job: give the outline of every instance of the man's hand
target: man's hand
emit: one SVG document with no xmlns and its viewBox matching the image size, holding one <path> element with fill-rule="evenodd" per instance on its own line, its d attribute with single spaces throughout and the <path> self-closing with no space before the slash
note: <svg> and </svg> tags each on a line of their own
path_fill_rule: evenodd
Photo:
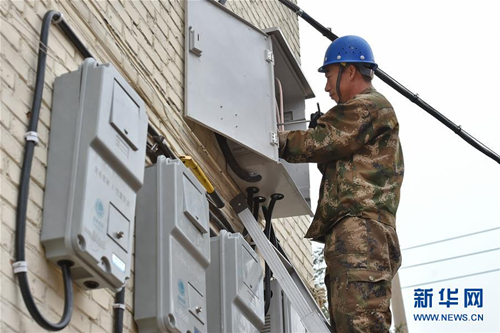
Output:
<svg viewBox="0 0 500 333">
<path fill-rule="evenodd" d="M 318 108 L 316 112 L 315 113 L 311 113 L 310 118 L 310 122 L 308 127 L 311 128 L 315 128 L 317 125 L 317 120 L 324 114 L 320 111 L 320 107 L 318 102 L 317 104 L 317 108 Z"/>
<path fill-rule="evenodd" d="M 313 113 L 311 113 L 310 118 L 311 119 L 309 123 L 309 128 L 315 128 L 317 125 L 317 121 L 323 114 L 322 112 L 318 110 L 317 112 Z"/>
</svg>

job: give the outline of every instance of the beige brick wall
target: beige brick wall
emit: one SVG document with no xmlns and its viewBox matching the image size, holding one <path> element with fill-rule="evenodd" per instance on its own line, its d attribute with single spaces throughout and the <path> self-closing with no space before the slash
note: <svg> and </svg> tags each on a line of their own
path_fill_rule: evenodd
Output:
<svg viewBox="0 0 500 333">
<path fill-rule="evenodd" d="M 139 1 L 117 0 L 106 1 L 0 0 L 1 89 L 0 104 L 1 157 L 0 161 L 1 185 L 1 318 L 2 332 L 38 332 L 43 331 L 31 318 L 24 304 L 11 266 L 14 256 L 14 235 L 18 188 L 24 148 L 24 140 L 33 94 L 36 71 L 39 34 L 43 15 L 50 9 L 59 10 L 78 35 L 100 62 L 112 62 L 146 102 L 150 122 L 165 135 L 169 144 L 177 154 L 189 154 L 199 161 L 209 178 L 227 201 L 236 195 L 238 190 L 228 175 L 211 133 L 198 125 L 185 121 L 182 116 L 184 105 L 184 2 L 179 0 L 161 1 Z M 42 313 L 51 321 L 59 321 L 64 296 L 60 269 L 45 259 L 40 240 L 51 107 L 53 82 L 56 76 L 77 69 L 83 58 L 57 27 L 52 26 L 50 30 L 44 93 L 39 125 L 40 144 L 36 148 L 30 182 L 30 191 L 27 218 L 26 253 L 29 269 L 28 276 L 33 295 Z M 85 291 L 75 286 L 74 313 L 70 324 L 64 332 L 111 332 L 113 325 L 113 310 L 114 294 L 107 290 Z M 298 21 L 295 15 L 276 1 L 256 0 L 228 1 L 227 7 L 248 21 L 261 28 L 280 26 L 295 54 L 299 57 Z M 278 238 L 305 280 L 312 281 L 311 242 L 302 239 L 309 223 L 308 216 L 274 220 Z M 126 289 L 125 331 L 138 331 L 133 319 L 133 275 Z M 225 213 L 239 231 L 242 227 L 226 204 Z"/>
</svg>

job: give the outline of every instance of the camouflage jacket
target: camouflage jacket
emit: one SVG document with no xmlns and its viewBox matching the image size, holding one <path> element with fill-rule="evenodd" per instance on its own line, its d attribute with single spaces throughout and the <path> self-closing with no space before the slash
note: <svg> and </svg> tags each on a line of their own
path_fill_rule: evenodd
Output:
<svg viewBox="0 0 500 333">
<path fill-rule="evenodd" d="M 320 189 L 318 205 L 313 221 L 305 236 L 321 242 L 335 223 L 345 216 L 357 216 L 376 220 L 395 227 L 395 215 L 398 207 L 404 171 L 403 156 L 398 134 L 399 126 L 394 110 L 386 98 L 373 88 L 369 88 L 345 103 L 335 106 L 319 119 L 317 127 L 303 131 L 284 131 L 279 133 L 280 157 L 291 163 L 316 162 L 323 176 Z"/>
</svg>

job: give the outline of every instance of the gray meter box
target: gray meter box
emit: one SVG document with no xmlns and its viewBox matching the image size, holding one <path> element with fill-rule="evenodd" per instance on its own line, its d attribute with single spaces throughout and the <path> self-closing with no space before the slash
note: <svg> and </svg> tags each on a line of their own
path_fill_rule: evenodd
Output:
<svg viewBox="0 0 500 333">
<path fill-rule="evenodd" d="M 204 188 L 192 173 L 183 164 L 180 160 L 171 160 L 160 155 L 156 164 L 146 169 L 144 185 L 139 192 L 137 203 L 137 220 L 135 260 L 135 294 L 134 317 L 140 332 L 176 332 L 207 333 L 206 269 L 210 263 L 210 247 L 209 210 Z"/>
<path fill-rule="evenodd" d="M 118 290 L 125 284 L 130 274 L 136 195 L 143 182 L 147 127 L 148 121 L 143 101 L 111 64 L 102 65 L 89 58 L 75 71 L 56 78 L 54 85 L 48 164 L 41 239 L 46 251 L 47 258 L 54 262 L 61 260 L 71 260 L 75 264 L 72 269 L 73 281 L 89 289 L 105 287 Z"/>
<path fill-rule="evenodd" d="M 232 234 L 222 230 L 219 236 L 211 239 L 211 264 L 207 272 L 207 294 L 210 304 L 208 311 L 208 326 L 209 332 L 228 333 L 238 332 L 253 333 L 260 332 L 264 325 L 263 271 L 260 265 L 258 256 L 240 234 Z"/>
<path fill-rule="evenodd" d="M 308 332 L 302 323 L 299 316 L 291 305 L 291 303 L 285 294 L 277 280 L 271 280 L 271 287 L 272 297 L 270 303 L 269 310 L 266 316 L 266 321 L 264 329 L 262 329 L 261 333 L 283 333 L 287 332 L 300 333 L 306 333 Z"/>
</svg>

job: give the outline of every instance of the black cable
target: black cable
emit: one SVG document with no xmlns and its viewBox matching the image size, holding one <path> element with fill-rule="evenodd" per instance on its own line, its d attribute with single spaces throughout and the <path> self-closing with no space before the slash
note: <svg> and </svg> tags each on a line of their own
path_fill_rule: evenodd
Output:
<svg viewBox="0 0 500 333">
<path fill-rule="evenodd" d="M 259 192 L 259 188 L 255 187 L 249 187 L 246 189 L 247 195 L 247 204 L 253 215 L 253 199 L 255 194 Z"/>
<path fill-rule="evenodd" d="M 450 278 L 439 280 L 422 283 L 408 286 L 403 287 L 400 289 L 405 289 L 415 287 L 431 284 L 443 282 L 453 280 L 480 275 L 486 274 L 494 272 L 500 271 L 500 268 L 497 269 L 474 273 L 466 275 L 458 276 Z"/>
<path fill-rule="evenodd" d="M 123 320 L 125 308 L 125 287 L 123 287 L 122 290 L 115 295 L 114 316 L 115 321 L 114 328 L 114 332 L 117 333 L 122 333 L 123 331 Z"/>
<path fill-rule="evenodd" d="M 227 143 L 227 139 L 218 133 L 214 133 L 220 148 L 224 156 L 227 163 L 235 174 L 241 179 L 247 182 L 253 183 L 258 182 L 262 180 L 262 176 L 260 174 L 253 172 L 249 172 L 241 168 L 241 167 L 236 160 L 233 155 Z"/>
<path fill-rule="evenodd" d="M 280 2 L 293 11 L 299 16 L 307 22 L 324 35 L 324 36 L 332 41 L 338 38 L 331 30 L 325 27 L 311 17 L 299 7 L 290 1 L 284 0 L 279 0 Z"/>
<path fill-rule="evenodd" d="M 411 91 L 395 80 L 379 68 L 375 68 L 374 74 L 387 84 L 424 110 L 450 129 L 475 148 L 498 163 L 500 163 L 500 155 L 499 155 L 475 138 L 447 118 L 423 100 L 419 98 L 418 94 L 412 93 Z M 308 15 L 299 7 L 288 0 L 278 0 L 284 5 L 296 13 L 317 30 L 330 40 L 333 41 L 339 37 L 313 19 Z"/>
<path fill-rule="evenodd" d="M 407 248 L 402 249 L 402 251 L 413 249 L 426 246 L 444 242 L 457 239 L 466 237 L 479 234 L 496 230 L 500 229 L 500 227 L 496 227 L 489 229 L 480 231 L 467 234 L 446 239 L 441 240 L 423 244 L 418 245 Z"/>
<path fill-rule="evenodd" d="M 18 199 L 16 219 L 15 252 L 16 258 L 16 264 L 22 263 L 26 266 L 25 249 L 26 223 L 26 217 L 28 204 L 29 186 L 30 176 L 35 147 L 37 140 L 37 136 L 36 132 L 37 128 L 42 100 L 45 77 L 47 50 L 49 29 L 53 20 L 62 23 L 62 15 L 56 11 L 49 11 L 44 15 L 40 36 L 40 45 L 38 55 L 38 59 L 36 79 L 30 121 L 28 127 L 28 133 L 32 133 L 27 138 L 24 155 L 24 160 L 21 175 Z M 74 264 L 69 261 L 61 261 L 57 263 L 61 267 L 64 283 L 65 299 L 63 315 L 58 323 L 52 323 L 46 320 L 39 311 L 31 294 L 27 274 L 27 267 L 16 273 L 23 299 L 30 314 L 37 323 L 46 330 L 57 331 L 64 329 L 70 321 L 73 307 L 73 294 L 70 267 Z"/>
<path fill-rule="evenodd" d="M 58 331 L 63 329 L 70 323 L 73 306 L 73 294 L 71 272 L 70 268 L 74 264 L 70 261 L 62 261 L 57 263 L 61 268 L 63 275 L 64 291 L 65 297 L 63 314 L 60 321 L 56 324 L 48 322 L 39 311 L 30 292 L 28 280 L 27 276 L 27 272 L 19 273 L 17 274 L 20 286 L 21 286 L 21 292 L 27 308 L 35 321 L 43 328 L 50 331 Z"/>
<path fill-rule="evenodd" d="M 210 210 L 217 219 L 221 222 L 224 227 L 228 232 L 235 233 L 234 229 L 228 220 L 224 215 L 220 209 L 210 200 L 208 200 L 209 204 Z"/>
<path fill-rule="evenodd" d="M 489 252 L 500 250 L 500 248 L 492 248 L 494 249 L 490 249 L 482 251 L 471 253 L 466 254 L 452 257 L 436 260 L 408 266 L 404 266 L 399 269 L 405 269 L 412 268 L 425 265 L 452 260 L 466 257 L 470 256 L 477 255 Z"/>
<path fill-rule="evenodd" d="M 253 206 L 252 211 L 254 219 L 257 221 L 259 220 L 259 212 L 260 204 L 264 203 L 266 200 L 265 198 L 261 196 L 256 196 L 258 197 L 253 198 Z"/>
<path fill-rule="evenodd" d="M 264 288 L 265 311 L 264 314 L 267 315 L 270 307 L 271 297 L 272 299 L 271 282 L 272 272 L 269 266 L 266 261 L 265 265 Z M 271 222 L 270 210 L 266 207 L 262 205 L 262 210 L 265 218 L 266 224 L 265 223 L 264 233 L 267 239 L 270 239 L 272 225 Z"/>
<path fill-rule="evenodd" d="M 461 126 L 458 126 L 423 100 L 419 98 L 418 94 L 415 94 L 391 77 L 379 68 L 374 70 L 376 76 L 380 78 L 384 82 L 400 93 L 439 121 L 454 132 L 472 146 L 487 156 L 491 158 L 500 164 L 500 156 L 492 150 L 461 128 Z"/>
<path fill-rule="evenodd" d="M 158 156 L 156 152 L 156 146 L 148 142 L 146 142 L 146 154 L 150 159 L 152 163 L 152 164 L 156 164 Z"/>
<path fill-rule="evenodd" d="M 289 261 L 290 261 L 282 248 L 276 236 L 273 225 L 271 225 L 271 230 L 270 241 L 274 246 L 283 256 L 283 257 Z"/>
<path fill-rule="evenodd" d="M 148 133 L 154 140 L 156 144 L 157 148 L 160 152 L 160 154 L 165 156 L 171 159 L 175 159 L 177 158 L 170 148 L 165 144 L 165 140 L 163 136 L 161 136 L 151 124 L 148 124 Z"/>
<path fill-rule="evenodd" d="M 75 33 L 64 19 L 61 13 L 59 13 L 59 17 L 57 18 L 55 23 L 59 26 L 68 39 L 69 39 L 82 55 L 85 58 L 95 58 L 85 46 L 83 43 Z"/>
<path fill-rule="evenodd" d="M 268 208 L 269 220 L 271 220 L 274 209 L 274 207 L 276 203 L 276 201 L 282 200 L 284 197 L 284 195 L 280 193 L 275 193 L 271 195 L 271 198 L 270 203 Z"/>
<path fill-rule="evenodd" d="M 209 220 L 213 222 L 219 229 L 220 230 L 227 230 L 226 226 L 222 223 L 220 219 L 215 216 L 210 210 L 209 213 Z"/>
<path fill-rule="evenodd" d="M 276 238 L 272 229 L 272 216 L 274 208 L 276 201 L 282 200 L 284 198 L 284 194 L 276 193 L 271 195 L 269 207 L 262 206 L 263 214 L 266 222 L 264 230 L 265 237 L 269 240 L 275 245 L 276 241 Z M 271 284 L 271 278 L 273 274 L 269 266 L 266 261 L 265 268 L 264 293 L 265 303 L 265 314 L 267 314 L 270 306 L 270 302 L 272 297 Z"/>
</svg>

